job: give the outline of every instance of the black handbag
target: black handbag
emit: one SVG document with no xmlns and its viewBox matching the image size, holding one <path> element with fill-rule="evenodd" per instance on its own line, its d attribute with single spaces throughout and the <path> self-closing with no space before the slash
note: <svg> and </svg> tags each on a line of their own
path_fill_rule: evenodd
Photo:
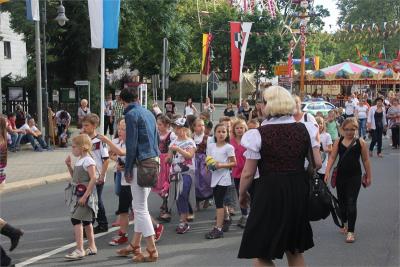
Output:
<svg viewBox="0 0 400 267">
<path fill-rule="evenodd" d="M 309 155 L 309 169 L 308 167 L 309 175 L 309 188 L 308 211 L 308 219 L 311 221 L 317 221 L 325 219 L 331 214 L 334 222 L 338 227 L 343 228 L 344 225 L 340 216 L 340 211 L 338 201 L 336 197 L 331 193 L 328 187 L 324 181 L 319 177 L 316 171 L 315 165 L 315 161 L 311 145 L 310 144 Z"/>
</svg>

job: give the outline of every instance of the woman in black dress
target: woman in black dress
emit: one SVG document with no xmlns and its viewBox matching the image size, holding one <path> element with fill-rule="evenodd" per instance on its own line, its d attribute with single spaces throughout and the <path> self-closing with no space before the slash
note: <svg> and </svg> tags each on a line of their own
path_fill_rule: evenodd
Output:
<svg viewBox="0 0 400 267">
<path fill-rule="evenodd" d="M 311 146 L 310 136 L 304 123 L 297 123 L 293 117 L 293 113 L 295 109 L 295 102 L 287 90 L 278 86 L 272 86 L 267 89 L 263 95 L 265 113 L 267 117 L 260 128 L 248 131 L 242 138 L 242 145 L 247 149 L 245 153 L 246 161 L 241 177 L 240 188 L 240 203 L 243 208 L 248 204 L 249 196 L 247 192 L 253 182 L 253 178 L 258 166 L 260 176 L 254 184 L 254 192 L 252 198 L 250 212 L 244 232 L 238 257 L 255 259 L 254 266 L 274 266 L 273 260 L 282 258 L 285 252 L 290 266 L 305 266 L 304 258 L 302 253 L 313 246 L 312 230 L 307 216 L 308 186 L 308 176 L 304 167 L 306 157 Z M 317 168 L 321 167 L 321 160 L 319 152 L 314 153 Z"/>
</svg>

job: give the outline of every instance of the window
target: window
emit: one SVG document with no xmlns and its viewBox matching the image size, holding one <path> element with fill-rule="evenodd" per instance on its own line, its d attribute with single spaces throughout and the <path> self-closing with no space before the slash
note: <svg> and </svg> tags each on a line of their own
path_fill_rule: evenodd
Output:
<svg viewBox="0 0 400 267">
<path fill-rule="evenodd" d="M 11 59 L 11 45 L 9 41 L 4 41 L 4 58 L 7 59 Z"/>
</svg>

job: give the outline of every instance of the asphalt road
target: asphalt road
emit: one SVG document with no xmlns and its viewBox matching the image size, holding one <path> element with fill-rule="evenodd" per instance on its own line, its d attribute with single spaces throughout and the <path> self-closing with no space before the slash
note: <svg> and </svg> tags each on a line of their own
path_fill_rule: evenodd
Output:
<svg viewBox="0 0 400 267">
<path fill-rule="evenodd" d="M 399 266 L 399 167 L 400 155 L 399 151 L 393 151 L 386 147 L 384 159 L 372 158 L 373 174 L 373 184 L 371 188 L 361 190 L 358 205 L 358 220 L 356 226 L 357 241 L 353 244 L 345 244 L 343 235 L 339 234 L 337 229 L 330 217 L 323 221 L 312 223 L 313 227 L 315 247 L 305 253 L 306 261 L 309 266 Z M 128 266 L 132 263 L 129 258 L 119 258 L 115 256 L 116 247 L 112 247 L 107 244 L 115 232 L 110 232 L 106 235 L 95 238 L 100 253 L 96 256 L 88 257 L 79 262 L 65 262 L 63 257 L 69 249 L 64 246 L 74 242 L 72 228 L 64 202 L 64 183 L 56 183 L 35 188 L 28 191 L 17 192 L 3 195 L 0 200 L 0 216 L 14 225 L 24 229 L 25 233 L 18 248 L 10 254 L 15 263 L 21 263 L 40 255 L 58 249 L 58 253 L 45 255 L 43 259 L 32 264 L 34 266 Z M 196 218 L 192 226 L 192 230 L 184 235 L 177 235 L 174 230 L 177 222 L 176 215 L 172 223 L 166 224 L 166 229 L 162 239 L 158 244 L 160 258 L 159 262 L 151 265 L 164 266 L 250 266 L 252 261 L 236 259 L 237 253 L 241 238 L 242 230 L 233 225 L 223 239 L 215 240 L 204 240 L 204 234 L 210 229 L 214 215 L 214 211 L 212 207 L 207 210 L 196 213 Z M 114 218 L 113 214 L 117 207 L 117 200 L 113 193 L 113 186 L 109 178 L 104 192 L 106 209 L 111 224 Z M 150 210 L 153 215 L 157 215 L 161 200 L 156 195 L 152 194 L 149 199 Z M 1 236 L 1 243 L 5 248 L 9 248 L 9 242 Z M 286 260 L 276 262 L 278 266 L 287 265 Z M 131 225 L 130 232 L 134 231 Z M 234 220 L 239 220 L 237 215 Z"/>
</svg>

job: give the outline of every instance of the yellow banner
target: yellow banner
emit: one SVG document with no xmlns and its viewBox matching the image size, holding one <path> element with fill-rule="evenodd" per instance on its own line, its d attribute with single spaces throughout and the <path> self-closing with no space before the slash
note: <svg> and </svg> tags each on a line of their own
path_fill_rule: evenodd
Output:
<svg viewBox="0 0 400 267">
<path fill-rule="evenodd" d="M 9 2 L 9 0 L 0 0 L 0 4 L 4 3 Z"/>
<path fill-rule="evenodd" d="M 201 72 L 203 72 L 206 62 L 207 53 L 208 47 L 208 34 L 204 33 L 203 32 L 202 45 L 202 59 L 201 68 Z"/>
</svg>

